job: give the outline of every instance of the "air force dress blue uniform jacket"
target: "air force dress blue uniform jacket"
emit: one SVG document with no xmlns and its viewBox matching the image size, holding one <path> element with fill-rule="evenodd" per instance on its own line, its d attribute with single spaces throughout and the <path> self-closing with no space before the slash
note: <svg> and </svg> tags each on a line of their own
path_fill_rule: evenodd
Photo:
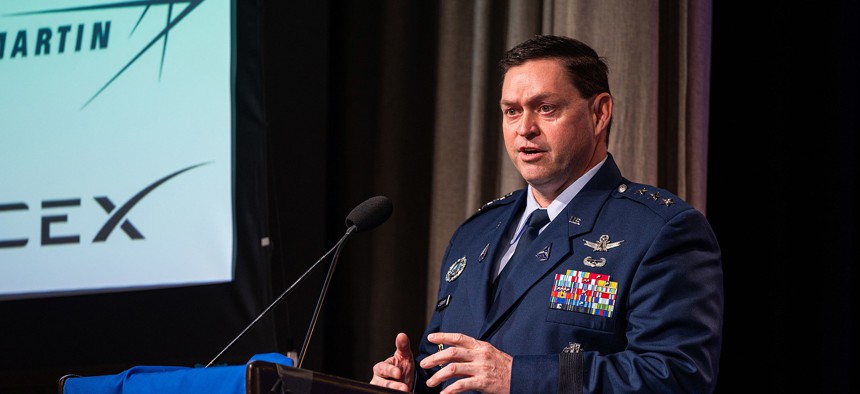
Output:
<svg viewBox="0 0 860 394">
<path fill-rule="evenodd" d="M 718 372 L 724 304 L 721 253 L 713 232 L 704 215 L 668 191 L 624 179 L 610 154 L 603 166 L 559 215 L 550 222 L 531 245 L 526 259 L 514 265 L 497 301 L 490 303 L 488 291 L 493 264 L 510 240 L 506 235 L 525 205 L 525 188 L 488 203 L 460 226 L 451 238 L 442 264 L 436 309 L 421 341 L 417 360 L 438 351 L 438 347 L 425 339 L 430 332 L 462 333 L 490 343 L 513 357 L 511 393 L 614 392 L 706 393 L 713 391 Z M 418 371 L 417 392 L 439 390 L 422 385 L 437 368 Z"/>
</svg>

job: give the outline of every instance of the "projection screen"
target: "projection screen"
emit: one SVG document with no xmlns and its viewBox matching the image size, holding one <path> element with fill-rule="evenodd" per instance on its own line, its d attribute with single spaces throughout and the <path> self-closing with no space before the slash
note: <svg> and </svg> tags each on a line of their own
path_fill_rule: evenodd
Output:
<svg viewBox="0 0 860 394">
<path fill-rule="evenodd" d="M 5 0 L 0 3 L 0 263 L 0 300 L 146 289 L 229 282 L 234 278 L 235 237 L 233 189 L 234 159 L 234 53 L 233 2 L 229 0 L 144 1 L 40 0 Z"/>
</svg>

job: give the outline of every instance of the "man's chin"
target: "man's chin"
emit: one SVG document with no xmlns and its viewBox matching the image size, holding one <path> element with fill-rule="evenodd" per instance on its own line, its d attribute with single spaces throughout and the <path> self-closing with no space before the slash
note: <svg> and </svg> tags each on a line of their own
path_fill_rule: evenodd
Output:
<svg viewBox="0 0 860 394">
<path fill-rule="evenodd" d="M 521 174 L 526 182 L 533 187 L 538 188 L 542 187 L 550 183 L 551 183 L 545 174 L 539 174 L 536 173 L 532 174 Z"/>
</svg>

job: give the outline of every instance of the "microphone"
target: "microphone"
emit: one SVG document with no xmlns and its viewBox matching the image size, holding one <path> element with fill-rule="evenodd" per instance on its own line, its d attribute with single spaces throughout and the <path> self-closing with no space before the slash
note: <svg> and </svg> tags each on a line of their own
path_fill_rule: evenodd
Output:
<svg viewBox="0 0 860 394">
<path fill-rule="evenodd" d="M 297 367 L 301 368 L 309 341 L 316 323 L 326 293 L 330 283 L 341 248 L 348 236 L 355 232 L 367 231 L 379 226 L 391 216 L 393 209 L 391 201 L 386 196 L 375 196 L 363 202 L 354 208 L 346 218 L 347 231 L 335 245 L 310 267 L 291 285 L 282 293 L 212 359 L 204 368 L 208 368 L 218 359 L 239 339 L 264 316 L 284 299 L 296 286 L 302 282 L 311 271 L 334 250 L 335 252 L 326 277 L 325 282 L 316 306 L 313 317 L 299 356 L 300 360 Z"/>
<path fill-rule="evenodd" d="M 355 226 L 355 231 L 359 232 L 369 230 L 378 226 L 387 220 L 393 212 L 393 205 L 387 197 L 383 196 L 375 196 L 365 201 L 354 208 L 346 218 L 346 224 L 350 229 Z"/>
</svg>

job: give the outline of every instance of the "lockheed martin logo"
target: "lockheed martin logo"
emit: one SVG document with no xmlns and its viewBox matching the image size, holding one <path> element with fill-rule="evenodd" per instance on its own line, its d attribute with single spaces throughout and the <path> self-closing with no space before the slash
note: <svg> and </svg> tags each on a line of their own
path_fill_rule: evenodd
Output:
<svg viewBox="0 0 860 394">
<path fill-rule="evenodd" d="M 162 44 L 159 71 L 159 79 L 163 69 L 167 48 L 169 32 L 205 0 L 137 0 L 135 1 L 123 1 L 106 4 L 28 11 L 2 15 L 6 17 L 28 16 L 44 14 L 87 12 L 128 8 L 142 8 L 140 16 L 131 31 L 130 35 L 134 33 L 141 22 L 154 6 L 166 7 L 166 25 L 100 88 L 84 104 L 81 109 L 86 107 L 139 59 L 160 41 Z M 63 53 L 74 44 L 74 51 L 78 52 L 83 48 L 86 31 L 85 24 L 65 24 L 55 28 L 41 27 L 34 32 L 19 30 L 9 46 L 9 59 L 28 56 L 31 50 L 37 56 L 50 54 L 52 47 L 59 53 Z M 106 49 L 109 42 L 111 21 L 94 22 L 90 30 L 90 50 Z M 0 30 L 0 61 L 6 52 L 8 32 Z M 174 10 L 178 4 L 185 4 L 185 7 L 178 11 Z"/>
<path fill-rule="evenodd" d="M 144 197 L 169 180 L 185 172 L 209 163 L 209 162 L 194 165 L 181 169 L 162 178 L 145 187 L 118 208 L 108 196 L 97 196 L 93 197 L 98 204 L 109 216 L 97 233 L 92 242 L 104 242 L 118 226 L 130 238 L 134 240 L 144 239 L 143 235 L 126 216 Z M 56 235 L 51 233 L 51 224 L 56 223 L 64 223 L 68 221 L 68 215 L 64 213 L 60 214 L 49 213 L 41 216 L 41 245 L 74 244 L 80 243 L 80 235 Z M 67 208 L 81 206 L 81 198 L 70 198 L 66 199 L 41 200 L 41 210 L 52 212 L 58 208 Z M 24 202 L 15 202 L 11 203 L 0 203 L 0 212 L 29 211 L 29 206 Z M 15 239 L 0 239 L 0 248 L 22 247 L 28 244 L 29 238 L 19 238 Z"/>
</svg>

